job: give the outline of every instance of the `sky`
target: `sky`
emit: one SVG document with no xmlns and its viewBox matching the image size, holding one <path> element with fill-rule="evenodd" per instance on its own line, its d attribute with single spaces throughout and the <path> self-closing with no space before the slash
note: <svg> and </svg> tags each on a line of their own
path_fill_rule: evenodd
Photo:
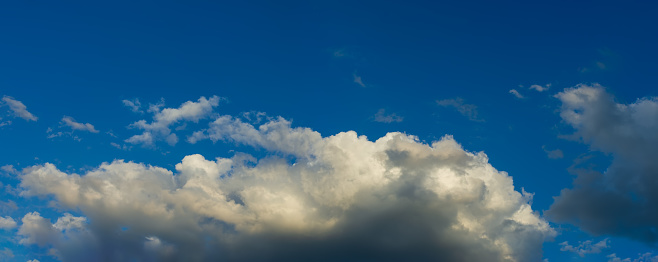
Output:
<svg viewBox="0 0 658 262">
<path fill-rule="evenodd" d="M 658 90 L 656 83 L 658 5 L 649 1 L 460 1 L 269 1 L 171 2 L 7 1 L 0 4 L 0 243 L 0 261 L 528 261 L 658 261 L 658 163 Z"/>
</svg>

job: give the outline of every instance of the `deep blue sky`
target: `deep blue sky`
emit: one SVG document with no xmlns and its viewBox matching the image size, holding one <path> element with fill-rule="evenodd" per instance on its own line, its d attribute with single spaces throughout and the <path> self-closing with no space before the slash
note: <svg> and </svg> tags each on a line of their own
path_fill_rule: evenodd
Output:
<svg viewBox="0 0 658 262">
<path fill-rule="evenodd" d="M 12 119 L 12 124 L 0 127 L 0 166 L 11 165 L 19 170 L 49 161 L 62 170 L 79 172 L 119 158 L 172 169 L 184 156 L 199 153 L 210 159 L 232 156 L 235 145 L 203 141 L 193 145 L 186 142 L 184 137 L 207 126 L 207 122 L 189 123 L 175 147 L 160 141 L 155 148 L 135 145 L 129 150 L 116 149 L 109 143 L 121 144 L 141 131 L 126 127 L 141 118 L 150 121 L 151 115 L 131 112 L 121 101 L 138 98 L 142 105 L 156 104 L 164 97 L 165 107 L 176 108 L 184 102 L 215 95 L 223 97 L 215 111 L 223 116 L 255 111 L 292 120 L 293 126 L 311 128 L 326 136 L 351 129 L 374 140 L 393 130 L 414 135 L 429 143 L 449 133 L 470 152 L 484 151 L 496 169 L 510 173 L 516 189 L 534 193 L 533 209 L 541 213 L 549 208 L 560 190 L 571 187 L 574 176 L 567 169 L 583 154 L 592 154 L 596 170 L 605 171 L 611 156 L 591 151 L 586 144 L 561 137 L 574 132 L 559 116 L 560 101 L 552 95 L 579 84 L 599 83 L 622 104 L 634 103 L 638 98 L 658 96 L 657 81 L 658 4 L 647 1 L 604 2 L 596 1 L 508 1 L 504 2 L 364 1 L 240 1 L 179 3 L 175 2 L 112 2 L 10 1 L 0 4 L 0 94 L 22 102 L 39 120 L 30 122 L 13 116 L 8 106 L 2 107 L 2 120 Z M 554 241 L 544 242 L 544 257 L 552 261 L 603 261 L 614 252 L 621 258 L 636 258 L 638 253 L 654 252 L 652 246 L 622 237 L 587 234 L 572 224 L 552 224 L 560 232 Z M 2 198 L 16 202 L 18 209 L 0 210 L 18 222 L 26 213 L 37 210 L 54 221 L 62 213 L 47 208 L 47 201 L 13 195 L 7 189 Z M 16 259 L 50 261 L 41 249 L 16 243 L 14 229 L 2 231 L 2 244 L 12 249 Z M 572 252 L 560 251 L 560 242 L 599 241 L 609 237 L 609 247 L 598 253 L 581 257 Z M 65 131 L 61 117 L 70 116 L 79 122 L 92 124 L 99 133 L 75 131 L 80 141 L 66 135 L 50 138 L 46 130 Z M 460 98 L 477 109 L 477 117 L 470 119 L 450 106 L 440 106 L 437 101 Z M 379 110 L 402 117 L 401 122 L 383 123 L 375 120 Z M 565 157 L 551 160 L 545 150 L 561 149 Z M 20 181 L 7 175 L 0 178 L 3 184 L 15 187 Z M 530 85 L 550 85 L 549 91 L 539 92 L 529 89 Z M 526 98 L 520 100 L 508 92 L 514 88 Z"/>
</svg>

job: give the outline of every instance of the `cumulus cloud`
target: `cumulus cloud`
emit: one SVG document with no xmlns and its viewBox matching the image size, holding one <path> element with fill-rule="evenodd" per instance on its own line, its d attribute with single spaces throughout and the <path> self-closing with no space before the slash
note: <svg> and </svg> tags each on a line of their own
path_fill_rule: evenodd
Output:
<svg viewBox="0 0 658 262">
<path fill-rule="evenodd" d="M 554 96 L 562 102 L 560 113 L 562 120 L 575 129 L 574 137 L 589 145 L 591 149 L 609 154 L 613 158 L 610 166 L 602 173 L 586 168 L 575 166 L 570 170 L 577 175 L 572 188 L 564 189 L 546 213 L 554 222 L 572 223 L 586 231 L 596 235 L 607 234 L 626 237 L 651 243 L 658 241 L 658 233 L 655 229 L 658 225 L 658 190 L 658 163 L 656 159 L 658 152 L 658 99 L 654 97 L 639 99 L 629 104 L 618 103 L 604 88 L 598 85 L 581 85 L 565 90 Z"/>
<path fill-rule="evenodd" d="M 386 114 L 385 109 L 379 109 L 379 111 L 375 114 L 374 119 L 376 122 L 385 123 L 401 122 L 403 121 L 403 117 L 396 115 L 398 114 L 392 113 L 390 114 Z"/>
<path fill-rule="evenodd" d="M 572 252 L 577 254 L 581 257 L 583 257 L 587 254 L 593 254 L 600 253 L 604 249 L 608 248 L 608 239 L 604 239 L 599 242 L 592 244 L 591 240 L 580 242 L 578 246 L 572 246 L 566 241 L 559 244 L 561 246 L 560 250 L 565 251 Z"/>
<path fill-rule="evenodd" d="M 197 122 L 201 119 L 209 116 L 212 112 L 214 107 L 218 106 L 220 99 L 217 95 L 208 99 L 204 97 L 200 97 L 197 102 L 187 101 L 177 108 L 164 108 L 164 101 L 155 105 L 150 105 L 149 112 L 154 114 L 153 119 L 149 124 L 146 120 L 139 120 L 128 127 L 144 130 L 142 134 L 134 135 L 124 141 L 131 144 L 140 144 L 146 147 L 150 147 L 154 146 L 156 141 L 162 140 L 166 141 L 169 145 L 175 145 L 178 141 L 178 137 L 170 128 L 171 125 L 179 122 L 187 122 L 185 121 Z"/>
<path fill-rule="evenodd" d="M 81 123 L 74 121 L 76 120 L 69 116 L 64 116 L 61 121 L 62 124 L 69 127 L 73 130 L 87 131 L 88 132 L 94 133 L 98 133 L 99 131 L 95 129 L 93 125 L 89 123 Z"/>
<path fill-rule="evenodd" d="M 32 212 L 25 215 L 22 219 L 22 223 L 18 230 L 19 243 L 25 245 L 36 245 L 48 249 L 48 254 L 61 260 L 66 261 L 91 261 L 98 260 L 102 257 L 97 253 L 103 243 L 98 241 L 88 230 L 86 217 L 77 217 L 70 214 L 66 213 L 53 224 L 49 219 L 43 217 L 37 212 Z"/>
<path fill-rule="evenodd" d="M 453 99 L 436 100 L 437 104 L 444 107 L 452 107 L 456 109 L 459 113 L 466 117 L 470 120 L 475 121 L 483 121 L 478 115 L 477 106 L 472 104 L 466 104 L 462 98 L 457 98 Z"/>
<path fill-rule="evenodd" d="M 70 243 L 65 239 L 83 239 L 77 235 L 62 238 L 68 227 L 50 223 L 34 213 L 27 214 L 19 231 L 23 242 L 54 247 L 64 259 L 77 254 L 61 250 L 85 250 L 89 258 L 105 258 L 109 260 L 126 260 L 156 257 L 160 260 L 225 261 L 400 261 L 413 257 L 415 261 L 540 261 L 542 242 L 556 233 L 529 205 L 532 195 L 515 191 L 511 176 L 490 166 L 486 154 L 466 152 L 450 135 L 430 144 L 420 143 L 416 137 L 399 133 L 390 133 L 374 141 L 350 131 L 326 137 L 308 128 L 292 127 L 290 121 L 277 117 L 257 127 L 230 116 L 221 116 L 198 136 L 208 139 L 246 145 L 266 150 L 268 154 L 260 160 L 241 152 L 230 158 L 207 159 L 200 155 L 187 155 L 172 171 L 164 168 L 119 160 L 103 164 L 85 174 L 64 173 L 51 164 L 37 165 L 23 170 L 21 185 L 23 196 L 52 196 L 61 208 L 80 211 L 88 220 L 69 217 L 61 223 L 80 230 L 71 233 L 87 232 L 93 241 Z"/>
<path fill-rule="evenodd" d="M 539 85 L 535 84 L 529 87 L 529 89 L 539 91 L 537 92 L 542 92 L 546 91 L 550 88 L 551 84 L 548 84 L 544 86 Z"/>
<path fill-rule="evenodd" d="M 12 218 L 8 216 L 3 217 L 0 217 L 0 229 L 2 229 L 6 230 L 15 228 L 17 225 L 13 218 Z"/>
<path fill-rule="evenodd" d="M 38 118 L 28 111 L 27 112 L 27 107 L 20 101 L 16 100 L 13 98 L 9 96 L 3 96 L 2 100 L 3 104 L 3 105 L 7 105 L 15 117 L 19 117 L 27 121 L 37 121 Z"/>
<path fill-rule="evenodd" d="M 516 98 L 521 99 L 525 98 L 524 96 L 520 94 L 517 90 L 513 89 L 512 89 L 508 91 L 510 92 L 509 93 L 515 96 Z"/>
</svg>

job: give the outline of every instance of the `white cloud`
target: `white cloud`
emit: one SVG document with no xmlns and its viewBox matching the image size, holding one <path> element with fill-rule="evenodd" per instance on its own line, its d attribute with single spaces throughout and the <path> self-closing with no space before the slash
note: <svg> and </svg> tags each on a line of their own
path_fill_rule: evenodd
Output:
<svg viewBox="0 0 658 262">
<path fill-rule="evenodd" d="M 361 86 L 362 87 L 366 87 L 366 86 L 363 81 L 361 76 L 359 76 L 355 73 L 354 75 L 353 73 L 353 79 L 354 83 L 355 83 Z"/>
<path fill-rule="evenodd" d="M 610 154 L 613 162 L 602 173 L 587 167 L 574 166 L 570 171 L 578 175 L 574 182 L 573 188 L 564 189 L 546 214 L 556 222 L 571 223 L 592 234 L 622 236 L 650 243 L 657 243 L 658 233 L 654 230 L 658 225 L 658 221 L 654 219 L 658 213 L 658 193 L 655 189 L 658 185 L 658 167 L 656 160 L 658 153 L 658 97 L 641 98 L 630 104 L 617 103 L 612 95 L 599 85 L 580 85 L 566 90 L 555 95 L 562 103 L 560 114 L 563 121 L 575 130 L 573 137 L 589 145 L 592 150 Z"/>
<path fill-rule="evenodd" d="M 22 243 L 49 244 L 58 249 L 64 259 L 76 254 L 65 250 L 85 250 L 91 259 L 109 254 L 115 258 L 159 256 L 174 260 L 237 260 L 248 261 L 271 260 L 339 261 L 349 259 L 397 261 L 412 257 L 422 260 L 455 261 L 540 261 L 542 242 L 556 233 L 528 204 L 532 196 L 515 191 L 511 176 L 490 166 L 486 154 L 466 152 L 450 135 L 432 144 L 420 143 L 416 137 L 393 132 L 373 142 L 351 131 L 325 137 L 308 128 L 292 127 L 289 121 L 279 117 L 256 127 L 229 116 L 222 116 L 210 124 L 203 137 L 215 141 L 228 141 L 265 149 L 270 153 L 261 160 L 239 152 L 232 158 L 209 160 L 200 155 L 188 155 L 175 166 L 175 172 L 159 167 L 119 160 L 107 163 L 83 175 L 64 173 L 51 164 L 38 165 L 25 169 L 21 178 L 22 196 L 53 196 L 56 202 L 65 209 L 77 210 L 90 219 L 90 224 L 83 223 L 84 219 L 70 217 L 53 224 L 34 213 L 27 214 L 19 231 Z M 75 232 L 87 232 L 106 249 L 101 251 L 94 241 L 70 243 L 60 236 L 69 229 L 83 227 Z M 69 239 L 82 239 L 72 233 Z"/>
<path fill-rule="evenodd" d="M 130 108 L 132 112 L 139 113 L 143 113 L 143 111 L 141 109 L 141 104 L 138 98 L 134 98 L 136 99 L 128 100 L 126 99 L 122 100 L 122 102 L 126 107 Z"/>
<path fill-rule="evenodd" d="M 585 242 L 580 242 L 578 246 L 569 245 L 567 241 L 563 242 L 559 244 L 561 246 L 560 251 L 565 251 L 572 252 L 577 254 L 581 257 L 583 257 L 587 254 L 593 254 L 600 253 L 604 249 L 609 248 L 608 243 L 608 239 L 604 239 L 599 242 L 592 244 L 592 240 L 583 241 Z"/>
<path fill-rule="evenodd" d="M 8 216 L 3 217 L 0 217 L 0 229 L 4 229 L 6 230 L 15 228 L 17 225 L 13 218 L 12 218 Z"/>
<path fill-rule="evenodd" d="M 69 116 L 64 116 L 61 121 L 62 124 L 69 127 L 73 130 L 87 131 L 93 133 L 98 133 L 99 131 L 95 129 L 93 125 L 89 123 L 81 123 L 74 121 L 76 120 Z"/>
<path fill-rule="evenodd" d="M 14 99 L 14 98 L 7 96 L 3 96 L 2 101 L 4 102 L 3 104 L 7 105 L 10 109 L 15 117 L 19 117 L 27 121 L 37 121 L 38 118 L 31 113 L 27 111 L 27 109 L 25 105 L 20 101 Z"/>
<path fill-rule="evenodd" d="M 19 171 L 15 169 L 13 165 L 5 165 L 1 167 L 0 166 L 0 170 L 1 170 L 7 174 L 11 175 L 15 175 L 19 174 Z"/>
<path fill-rule="evenodd" d="M 524 96 L 520 94 L 517 90 L 513 89 L 512 89 L 508 91 L 510 92 L 509 93 L 514 95 L 516 97 L 520 99 L 526 98 Z"/>
<path fill-rule="evenodd" d="M 464 116 L 466 116 L 469 120 L 481 122 L 485 120 L 479 118 L 478 113 L 477 106 L 472 104 L 466 104 L 462 98 L 457 98 L 453 99 L 436 100 L 437 104 L 444 107 L 451 107 L 455 108 L 458 112 Z"/>
<path fill-rule="evenodd" d="M 164 100 L 159 104 L 150 106 L 149 112 L 153 114 L 153 121 L 149 123 L 145 120 L 139 120 L 128 127 L 144 130 L 142 134 L 135 135 L 125 140 L 125 142 L 133 144 L 140 144 L 147 147 L 153 147 L 156 141 L 160 140 L 164 140 L 170 145 L 175 145 L 178 141 L 177 135 L 171 132 L 170 125 L 178 122 L 185 121 L 197 122 L 201 119 L 209 116 L 212 112 L 214 107 L 218 106 L 220 99 L 217 95 L 207 99 L 204 97 L 199 98 L 197 102 L 188 101 L 184 103 L 178 108 L 164 108 Z"/>
<path fill-rule="evenodd" d="M 386 123 L 401 122 L 403 121 L 403 117 L 397 115 L 396 113 L 386 114 L 385 109 L 379 109 L 379 111 L 375 114 L 374 119 L 377 122 Z"/>
<path fill-rule="evenodd" d="M 615 253 L 612 254 L 607 256 L 608 258 L 608 262 L 658 262 L 658 256 L 653 256 L 653 253 L 647 252 L 649 253 L 638 254 L 639 257 L 635 259 L 631 260 L 631 258 L 622 259 L 618 257 L 617 257 Z"/>
<path fill-rule="evenodd" d="M 552 84 L 548 84 L 544 86 L 534 84 L 529 87 L 529 89 L 531 89 L 535 90 L 539 92 L 543 92 L 549 89 L 551 85 Z"/>
</svg>

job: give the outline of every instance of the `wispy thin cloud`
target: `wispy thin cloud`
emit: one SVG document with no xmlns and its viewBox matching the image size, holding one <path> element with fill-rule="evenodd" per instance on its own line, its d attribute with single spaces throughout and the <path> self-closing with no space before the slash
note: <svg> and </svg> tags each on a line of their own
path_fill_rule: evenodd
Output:
<svg viewBox="0 0 658 262">
<path fill-rule="evenodd" d="M 581 257 L 583 257 L 587 254 L 591 254 L 600 253 L 604 249 L 608 248 L 608 240 L 607 238 L 595 244 L 590 240 L 578 243 L 580 244 L 576 246 L 571 245 L 566 241 L 559 244 L 561 246 L 560 251 L 565 251 L 572 252 L 577 254 Z"/>
<path fill-rule="evenodd" d="M 19 117 L 27 121 L 37 121 L 38 118 L 28 111 L 27 112 L 27 107 L 20 101 L 14 99 L 14 98 L 7 96 L 3 96 L 2 100 L 2 104 L 7 105 L 15 117 Z"/>
<path fill-rule="evenodd" d="M 509 89 L 509 93 L 513 95 L 519 99 L 524 99 L 525 97 L 516 90 L 515 89 L 511 89 L 510 91 Z"/>
<path fill-rule="evenodd" d="M 534 84 L 530 86 L 529 89 L 538 91 L 539 92 L 543 92 L 548 90 L 551 86 L 551 84 L 546 84 L 545 86 Z"/>
<path fill-rule="evenodd" d="M 385 109 L 382 108 L 375 114 L 374 119 L 376 122 L 385 123 L 401 122 L 403 121 L 403 117 L 397 115 L 396 113 L 386 114 Z"/>
<path fill-rule="evenodd" d="M 547 155 L 549 159 L 559 159 L 564 157 L 564 155 L 563 151 L 559 149 L 551 150 L 547 150 L 544 145 L 542 148 Z"/>
<path fill-rule="evenodd" d="M 64 116 L 61 121 L 62 124 L 69 127 L 73 130 L 87 131 L 93 133 L 98 133 L 99 131 L 95 129 L 95 128 L 92 124 L 88 123 L 81 123 L 74 121 L 76 120 L 69 116 Z"/>
<path fill-rule="evenodd" d="M 357 75 L 355 72 L 353 75 L 353 79 L 354 83 L 355 83 L 361 86 L 362 87 L 366 87 L 366 86 L 363 81 L 361 76 Z"/>
<path fill-rule="evenodd" d="M 122 102 L 126 107 L 130 108 L 132 112 L 139 113 L 143 113 L 143 111 L 141 109 L 141 104 L 138 98 L 134 98 L 136 99 L 128 100 L 126 99 L 122 100 Z"/>
<path fill-rule="evenodd" d="M 480 118 L 478 113 L 477 106 L 472 104 L 466 104 L 463 99 L 458 97 L 459 98 L 451 99 L 437 100 L 436 103 L 441 106 L 446 107 L 451 107 L 457 110 L 458 112 L 472 121 L 483 122 L 484 120 Z"/>
</svg>

